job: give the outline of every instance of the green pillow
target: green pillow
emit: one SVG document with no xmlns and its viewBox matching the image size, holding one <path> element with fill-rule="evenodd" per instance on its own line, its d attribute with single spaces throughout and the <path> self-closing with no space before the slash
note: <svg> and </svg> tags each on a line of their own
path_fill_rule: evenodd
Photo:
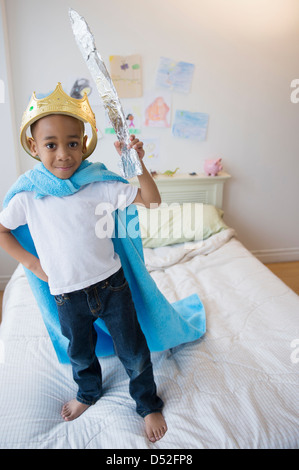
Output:
<svg viewBox="0 0 299 470">
<path fill-rule="evenodd" d="M 141 236 L 144 248 L 153 248 L 198 240 L 203 240 L 209 238 L 210 236 L 228 228 L 223 221 L 223 211 L 212 205 L 197 203 L 185 203 L 181 204 L 175 203 L 168 204 L 162 203 L 157 209 L 147 209 L 141 206 L 137 206 L 138 210 Z"/>
</svg>

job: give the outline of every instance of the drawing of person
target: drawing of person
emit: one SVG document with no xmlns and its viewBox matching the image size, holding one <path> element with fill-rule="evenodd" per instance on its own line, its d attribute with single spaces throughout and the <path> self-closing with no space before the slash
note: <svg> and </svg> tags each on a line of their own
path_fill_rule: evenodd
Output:
<svg viewBox="0 0 299 470">
<path fill-rule="evenodd" d="M 135 129 L 134 118 L 133 114 L 129 113 L 126 118 L 126 120 L 130 121 L 129 127 L 134 127 Z"/>
</svg>

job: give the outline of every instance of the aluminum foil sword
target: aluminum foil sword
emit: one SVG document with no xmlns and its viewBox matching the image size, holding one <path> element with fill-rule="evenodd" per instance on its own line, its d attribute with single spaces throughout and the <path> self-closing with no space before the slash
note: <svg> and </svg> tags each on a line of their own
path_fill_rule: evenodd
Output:
<svg viewBox="0 0 299 470">
<path fill-rule="evenodd" d="M 98 90 L 117 137 L 122 146 L 122 153 L 120 158 L 119 165 L 122 176 L 128 179 L 142 174 L 142 167 L 137 153 L 135 149 L 129 149 L 130 137 L 129 130 L 121 104 L 115 88 L 105 65 L 101 57 L 96 48 L 94 37 L 88 25 L 83 17 L 79 15 L 76 11 L 70 8 L 69 13 L 71 24 L 76 41 Z"/>
</svg>

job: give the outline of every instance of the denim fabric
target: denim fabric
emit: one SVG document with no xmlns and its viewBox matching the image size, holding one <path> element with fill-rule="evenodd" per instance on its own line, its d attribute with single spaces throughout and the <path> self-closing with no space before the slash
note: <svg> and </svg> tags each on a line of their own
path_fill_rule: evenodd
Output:
<svg viewBox="0 0 299 470">
<path fill-rule="evenodd" d="M 93 325 L 94 321 L 99 317 L 103 319 L 112 338 L 115 351 L 125 368 L 130 379 L 129 388 L 130 393 L 136 404 L 136 411 L 143 417 L 152 412 L 161 411 L 163 404 L 162 400 L 157 396 L 149 350 L 145 337 L 140 327 L 128 283 L 121 268 L 120 270 L 105 280 L 84 289 L 65 294 L 55 296 L 61 327 L 62 334 L 69 339 L 68 353 L 72 367 L 74 380 L 78 385 L 77 401 L 89 405 L 94 404 L 102 395 L 102 376 L 100 364 L 95 354 L 95 348 L 97 340 L 97 335 Z"/>
</svg>

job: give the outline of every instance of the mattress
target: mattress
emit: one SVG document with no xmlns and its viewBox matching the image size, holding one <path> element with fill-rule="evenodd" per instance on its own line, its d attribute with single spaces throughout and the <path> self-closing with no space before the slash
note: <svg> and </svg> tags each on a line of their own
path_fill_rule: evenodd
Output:
<svg viewBox="0 0 299 470">
<path fill-rule="evenodd" d="M 70 364 L 62 365 L 58 361 L 22 267 L 18 266 L 5 291 L 3 303 L 3 319 L 0 329 L 0 448 L 19 449 L 211 449 L 299 448 L 299 408 L 298 403 L 299 359 L 295 348 L 299 341 L 299 297 L 264 266 L 240 243 L 232 229 L 226 229 L 205 241 L 144 250 L 147 267 L 163 294 L 172 302 L 197 292 L 205 306 L 207 319 L 207 332 L 200 340 L 165 351 L 151 354 L 159 396 L 165 401 L 164 414 L 169 430 L 160 442 L 150 443 L 146 437 L 143 420 L 135 411 L 135 405 L 128 392 L 128 378 L 119 360 L 114 355 L 102 359 L 104 394 L 100 400 L 74 421 L 66 422 L 60 416 L 61 406 L 76 395 Z"/>
</svg>

